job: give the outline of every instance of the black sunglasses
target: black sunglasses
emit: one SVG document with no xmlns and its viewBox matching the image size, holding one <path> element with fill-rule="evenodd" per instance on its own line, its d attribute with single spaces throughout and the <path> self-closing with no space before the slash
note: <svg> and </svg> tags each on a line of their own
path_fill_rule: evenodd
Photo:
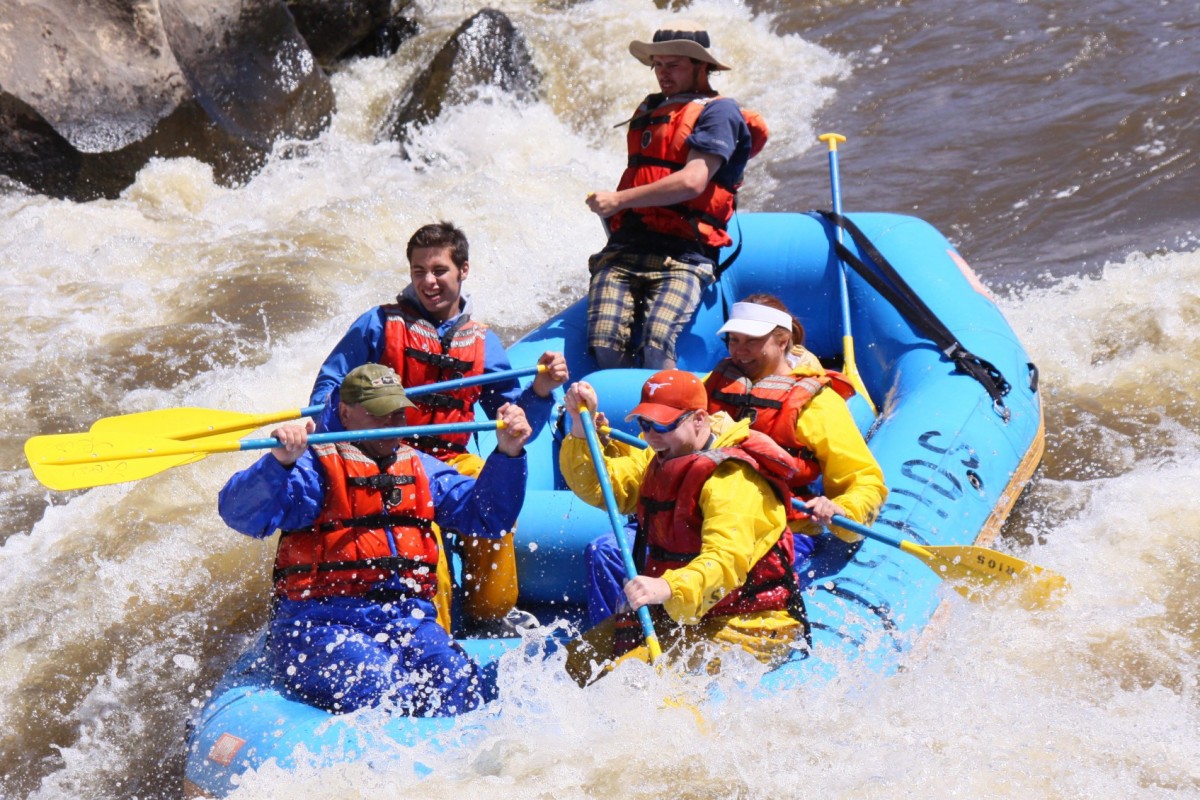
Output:
<svg viewBox="0 0 1200 800">
<path fill-rule="evenodd" d="M 686 411 L 668 425 L 664 425 L 639 416 L 635 421 L 643 433 L 655 432 L 659 434 L 666 434 L 677 429 L 684 421 L 695 413 L 694 411 Z"/>
</svg>

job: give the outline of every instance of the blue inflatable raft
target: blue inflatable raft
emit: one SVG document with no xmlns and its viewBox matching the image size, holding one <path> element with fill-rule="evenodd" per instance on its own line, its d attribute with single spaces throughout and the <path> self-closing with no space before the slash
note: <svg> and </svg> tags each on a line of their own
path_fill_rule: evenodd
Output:
<svg viewBox="0 0 1200 800">
<path fill-rule="evenodd" d="M 859 371 L 880 415 L 857 397 L 851 407 L 884 473 L 891 493 L 874 528 L 926 546 L 989 545 L 1041 459 L 1044 437 L 1036 370 L 1008 323 L 961 257 L 942 235 L 920 219 L 888 214 L 850 215 L 843 255 L 860 266 L 847 270 L 848 298 Z M 331 762 L 365 757 L 380 734 L 400 744 L 425 740 L 466 720 L 393 718 L 381 732 L 364 732 L 349 721 L 300 703 L 272 684 L 252 649 L 232 667 L 190 725 L 185 776 L 190 796 L 225 797 L 237 776 L 272 759 L 286 768 L 297 752 Z M 830 674 L 834 664 L 854 659 L 884 673 L 893 670 L 930 621 L 944 594 L 941 579 L 913 556 L 870 540 L 855 548 L 825 536 L 805 599 L 813 629 L 814 656 L 796 659 L 765 676 L 762 691 Z M 835 367 L 842 353 L 839 238 L 828 214 L 743 214 L 732 228 L 742 247 L 735 261 L 705 293 L 701 309 L 678 341 L 679 367 L 704 374 L 727 353 L 715 334 L 732 303 L 754 292 L 778 295 L 805 324 L 808 348 Z M 610 528 L 605 512 L 582 503 L 565 487 L 556 465 L 562 429 L 557 425 L 529 444 L 529 490 L 516 532 L 521 606 L 543 621 L 580 618 L 585 596 L 583 551 L 588 541 Z M 565 352 L 574 380 L 584 378 L 596 385 L 608 418 L 617 425 L 636 402 L 646 370 L 596 371 L 585 347 L 586 307 L 582 300 L 524 336 L 508 350 L 514 366 L 533 364 L 546 349 Z M 520 639 L 467 639 L 463 644 L 481 660 L 495 659 Z M 484 435 L 477 444 L 482 453 L 493 445 Z"/>
</svg>

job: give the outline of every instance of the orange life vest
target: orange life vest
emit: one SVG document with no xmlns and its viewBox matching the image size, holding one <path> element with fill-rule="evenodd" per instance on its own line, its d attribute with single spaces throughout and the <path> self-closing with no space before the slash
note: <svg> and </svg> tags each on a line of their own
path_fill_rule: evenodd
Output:
<svg viewBox="0 0 1200 800">
<path fill-rule="evenodd" d="M 618 185 L 618 191 L 655 182 L 684 168 L 690 148 L 686 142 L 706 105 L 723 97 L 714 94 L 684 93 L 667 98 L 660 94 L 649 95 L 641 104 L 630 121 L 627 137 L 628 163 Z M 699 196 L 683 203 L 656 207 L 640 207 L 620 212 L 610 219 L 610 229 L 615 233 L 632 213 L 649 229 L 667 235 L 688 240 L 695 240 L 715 249 L 728 245 L 732 241 L 725 228 L 733 213 L 738 186 L 722 186 L 712 180 Z M 768 139 L 766 123 L 757 112 L 739 108 L 751 132 L 751 157 L 756 156 Z"/>
<path fill-rule="evenodd" d="M 381 307 L 385 315 L 383 362 L 397 371 L 404 387 L 416 387 L 438 382 L 482 374 L 484 369 L 486 327 L 463 314 L 445 335 L 439 336 L 436 327 L 413 309 L 409 301 L 403 301 Z M 474 421 L 474 405 L 482 393 L 482 387 L 475 386 L 412 397 L 416 407 L 408 410 L 405 424 L 418 425 Z M 464 452 L 470 437 L 469 432 L 410 440 L 414 446 L 444 461 Z"/>
<path fill-rule="evenodd" d="M 766 478 L 786 505 L 790 505 L 790 493 L 787 484 L 792 472 L 793 459 L 765 435 L 751 431 L 749 437 L 737 446 L 706 450 L 665 460 L 653 458 L 643 479 L 638 508 L 639 538 L 645 537 L 645 560 L 641 574 L 659 578 L 666 570 L 682 567 L 700 554 L 703 513 L 698 503 L 702 487 L 721 463 L 731 458 L 745 462 Z M 751 568 L 743 585 L 734 589 L 706 613 L 716 616 L 750 613 L 756 611 L 789 609 L 795 584 L 792 568 L 794 550 L 792 537 L 785 528 L 777 544 Z"/>
<path fill-rule="evenodd" d="M 364 596 L 389 578 L 398 575 L 411 596 L 432 600 L 436 591 L 439 544 L 432 527 L 434 511 L 429 481 L 415 450 L 401 446 L 386 469 L 350 443 L 315 445 L 311 448 L 325 475 L 324 509 L 310 527 L 282 532 L 276 558 L 274 576 L 276 594 L 294 600 L 339 595 Z"/>
<path fill-rule="evenodd" d="M 749 419 L 752 429 L 764 433 L 796 458 L 796 475 L 790 487 L 796 496 L 807 499 L 813 496 L 810 485 L 822 475 L 820 463 L 808 445 L 797 437 L 798 420 L 804 409 L 818 393 L 828 387 L 847 400 L 856 392 L 842 373 L 828 369 L 823 377 L 811 376 L 804 377 L 772 375 L 754 383 L 726 357 L 715 367 L 706 380 L 705 385 L 709 398 L 709 413 L 724 411 L 736 420 Z M 807 518 L 789 506 L 789 519 Z"/>
</svg>

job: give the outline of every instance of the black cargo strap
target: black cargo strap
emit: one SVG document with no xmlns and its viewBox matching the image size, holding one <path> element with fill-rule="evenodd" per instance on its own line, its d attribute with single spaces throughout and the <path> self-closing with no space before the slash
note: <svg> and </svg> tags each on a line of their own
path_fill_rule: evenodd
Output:
<svg viewBox="0 0 1200 800">
<path fill-rule="evenodd" d="M 378 558 L 348 561 L 322 562 L 315 565 L 315 572 L 353 571 L 373 569 L 401 575 L 422 570 L 433 570 L 433 566 L 415 560 L 397 556 L 387 556 Z M 274 570 L 274 580 L 276 581 L 294 574 L 310 573 L 314 571 L 314 564 L 299 564 Z"/>
<path fill-rule="evenodd" d="M 353 528 L 376 529 L 406 526 L 416 527 L 428 530 L 431 526 L 431 520 L 407 515 L 389 514 L 374 514 L 324 522 L 319 525 L 311 525 L 282 532 L 284 536 L 296 533 L 318 532 L 324 533 L 343 528 Z"/>
<path fill-rule="evenodd" d="M 1007 423 L 1011 415 L 1003 400 L 1011 389 L 1011 385 L 994 365 L 967 350 L 906 282 L 878 249 L 852 221 L 831 211 L 818 210 L 814 212 L 836 227 L 841 227 L 849 233 L 860 250 L 873 265 L 874 269 L 833 236 L 832 241 L 838 256 L 896 308 L 918 331 L 932 340 L 946 358 L 952 362 L 958 371 L 976 379 L 992 399 L 994 407 Z"/>
</svg>

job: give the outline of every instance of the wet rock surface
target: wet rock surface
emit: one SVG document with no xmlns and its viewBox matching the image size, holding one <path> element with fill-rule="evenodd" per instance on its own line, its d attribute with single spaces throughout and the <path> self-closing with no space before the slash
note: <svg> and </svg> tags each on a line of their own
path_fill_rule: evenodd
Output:
<svg viewBox="0 0 1200 800">
<path fill-rule="evenodd" d="M 0 159 L 0 186 L 11 190 L 14 181 L 31 191 L 79 201 L 120 195 L 151 157 L 193 157 L 212 165 L 216 179 L 228 185 L 249 178 L 280 139 L 312 139 L 327 127 L 335 105 L 326 71 L 338 61 L 363 55 L 388 56 L 419 29 L 407 2 L 388 0 L 96 0 L 0 0 Z M 407 130 L 435 119 L 445 107 L 474 100 L 483 92 L 497 90 L 532 99 L 541 83 L 524 37 L 504 13 L 487 8 L 466 20 L 392 105 L 379 134 L 403 142 Z"/>
<path fill-rule="evenodd" d="M 485 87 L 492 87 L 522 98 L 534 98 L 542 78 L 534 65 L 525 38 L 506 15 L 493 9 L 485 9 L 464 22 L 431 61 L 430 66 L 420 73 L 404 96 L 393 106 L 381 131 L 384 136 L 403 141 L 412 126 L 426 124 L 437 118 L 445 106 L 465 103 L 476 99 Z"/>
<path fill-rule="evenodd" d="M 310 137 L 323 129 L 333 110 L 333 93 L 286 9 L 275 0 L 100 0 L 83 4 L 67 0 L 0 0 L 0 17 L 8 23 L 0 32 L 0 171 L 38 192 L 76 200 L 117 196 L 151 156 L 192 156 L 211 164 L 220 180 L 237 181 L 259 165 L 278 137 Z"/>
</svg>

